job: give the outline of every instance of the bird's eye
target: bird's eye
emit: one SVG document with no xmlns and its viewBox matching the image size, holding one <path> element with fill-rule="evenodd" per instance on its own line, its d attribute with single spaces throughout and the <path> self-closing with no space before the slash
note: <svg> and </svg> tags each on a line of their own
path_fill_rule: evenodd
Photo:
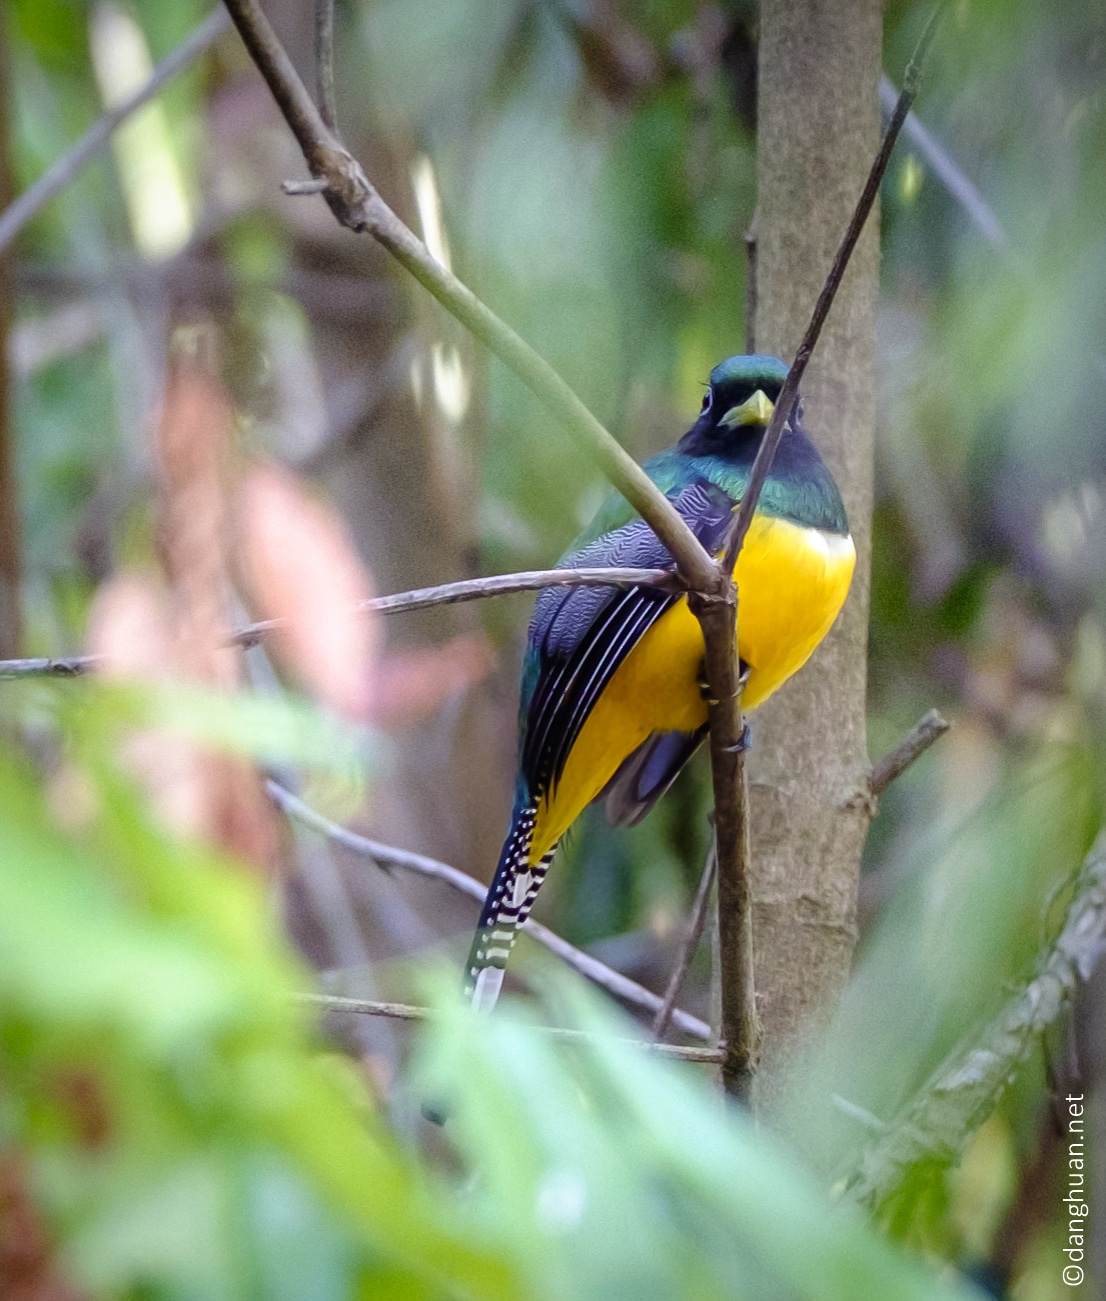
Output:
<svg viewBox="0 0 1106 1301">
<path fill-rule="evenodd" d="M 709 408 L 711 400 L 711 395 L 709 391 L 703 395 L 701 410 L 705 411 Z"/>
</svg>

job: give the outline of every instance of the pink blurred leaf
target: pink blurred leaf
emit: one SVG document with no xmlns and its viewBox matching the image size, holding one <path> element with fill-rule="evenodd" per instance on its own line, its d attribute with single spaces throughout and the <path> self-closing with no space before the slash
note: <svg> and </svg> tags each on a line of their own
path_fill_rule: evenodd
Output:
<svg viewBox="0 0 1106 1301">
<path fill-rule="evenodd" d="M 178 676 L 181 668 L 172 620 L 163 589 L 152 576 L 130 573 L 116 576 L 98 589 L 90 610 L 87 638 L 90 652 L 103 657 L 102 673 L 106 676 L 127 678 L 164 679 Z"/>
<path fill-rule="evenodd" d="M 406 650 L 390 655 L 380 664 L 377 674 L 375 720 L 382 724 L 413 721 L 432 713 L 446 699 L 455 693 L 469 688 L 485 678 L 495 666 L 497 654 L 483 635 L 460 635 L 440 646 Z"/>
<path fill-rule="evenodd" d="M 271 813 L 256 774 L 247 763 L 228 755 L 210 753 L 185 736 L 144 728 L 131 731 L 122 744 L 122 759 L 149 794 L 152 805 L 164 822 L 179 832 L 221 844 L 248 861 L 266 868 L 273 862 L 275 843 Z M 100 671 L 107 676 L 148 681 L 182 680 L 196 676 L 195 646 L 179 635 L 180 611 L 174 612 L 164 589 L 154 577 L 130 574 L 116 577 L 98 589 L 90 614 L 88 639 L 91 653 L 105 657 Z"/>
<path fill-rule="evenodd" d="M 254 466 L 245 475 L 238 491 L 238 560 L 247 586 L 263 618 L 283 621 L 272 643 L 275 651 L 317 697 L 339 713 L 354 719 L 366 719 L 373 707 L 372 683 L 377 643 L 376 621 L 356 607 L 372 595 L 370 579 L 339 516 L 289 471 L 269 464 Z"/>
</svg>

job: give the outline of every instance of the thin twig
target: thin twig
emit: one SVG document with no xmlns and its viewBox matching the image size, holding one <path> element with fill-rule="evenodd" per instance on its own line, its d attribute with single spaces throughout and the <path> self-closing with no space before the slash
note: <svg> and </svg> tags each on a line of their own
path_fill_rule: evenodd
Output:
<svg viewBox="0 0 1106 1301">
<path fill-rule="evenodd" d="M 299 995 L 298 1000 L 325 1012 L 355 1014 L 414 1021 L 434 1020 L 433 1010 L 424 1007 L 323 994 L 308 993 Z M 722 1049 L 680 1046 L 626 1038 L 617 1042 L 663 1057 L 699 1063 L 718 1063 L 722 1057 Z M 541 1034 L 557 1039 L 582 1042 L 598 1041 L 601 1037 L 589 1032 L 570 1028 L 541 1026 L 537 1028 Z"/>
<path fill-rule="evenodd" d="M 661 1005 L 653 1021 L 652 1032 L 656 1039 L 661 1040 L 666 1034 L 671 1016 L 689 967 L 700 942 L 705 922 L 708 903 L 717 865 L 717 852 L 713 843 L 704 866 L 694 902 L 691 910 L 685 935 L 679 949 Z"/>
<path fill-rule="evenodd" d="M 875 201 L 893 149 L 906 117 L 917 94 L 922 66 L 947 0 L 939 0 L 927 22 L 907 68 L 902 89 L 865 183 L 775 407 L 773 415 L 754 462 L 744 496 L 730 528 L 724 552 L 725 573 L 732 573 L 784 429 L 792 414 L 801 380 L 837 293 L 848 264 Z"/>
<path fill-rule="evenodd" d="M 399 261 L 440 303 L 513 372 L 590 452 L 606 475 L 662 540 L 687 584 L 711 593 L 720 587 L 715 565 L 672 504 L 632 458 L 617 443 L 551 366 L 436 259 L 381 198 L 356 160 L 327 125 L 256 0 L 224 0 L 245 45 L 299 143 L 312 176 L 328 180 L 325 198 L 338 220 L 352 230 L 369 233 Z"/>
<path fill-rule="evenodd" d="M 327 187 L 327 181 L 319 179 L 282 181 L 280 187 L 283 193 L 290 196 L 313 196 L 323 193 Z"/>
<path fill-rule="evenodd" d="M 583 568 L 530 571 L 467 580 L 368 599 L 359 608 L 364 611 L 387 614 L 541 589 L 552 586 L 607 586 L 616 587 L 647 586 L 665 590 L 680 590 L 680 584 L 675 574 L 668 570 L 619 568 Z M 102 662 L 102 657 L 89 655 L 0 660 L 0 679 L 38 676 L 71 677 L 86 673 Z M 281 620 L 267 620 L 251 624 L 230 633 L 226 645 L 247 648 L 254 646 L 283 625 Z"/>
<path fill-rule="evenodd" d="M 146 83 L 126 99 L 107 111 L 66 154 L 59 159 L 0 215 L 0 250 L 4 249 L 49 200 L 66 188 L 94 155 L 107 144 L 114 132 L 123 121 L 159 93 L 168 82 L 208 49 L 229 26 L 227 14 L 218 7 L 172 52 L 154 69 Z"/>
<path fill-rule="evenodd" d="M 315 19 L 315 53 L 317 92 L 321 117 L 329 129 L 338 134 L 334 70 L 334 0 L 316 0 Z"/>
<path fill-rule="evenodd" d="M 412 1021 L 425 1021 L 433 1018 L 431 1009 L 414 1005 L 308 992 L 296 995 L 296 1000 L 306 1005 L 319 1008 L 323 1011 L 359 1014 L 389 1019 Z"/>
<path fill-rule="evenodd" d="M 97 655 L 75 655 L 77 656 L 46 657 L 0 660 L 0 680 L 30 677 L 74 677 L 84 675 L 104 662 L 104 657 Z"/>
<path fill-rule="evenodd" d="M 266 785 L 269 795 L 282 811 L 359 856 L 367 857 L 383 868 L 401 868 L 430 879 L 439 880 L 478 903 L 484 903 L 486 886 L 452 866 L 418 854 L 386 845 L 355 833 L 326 818 L 271 778 Z M 622 1001 L 655 1013 L 662 1003 L 659 996 L 578 949 L 532 918 L 527 918 L 522 927 L 533 938 L 588 979 Z M 711 1028 L 703 1021 L 677 1008 L 672 1015 L 672 1023 L 682 1032 L 704 1040 L 711 1039 Z"/>
<path fill-rule="evenodd" d="M 1063 928 L 1054 943 L 1039 957 L 1033 978 L 1009 1000 L 999 1014 L 981 1032 L 974 1032 L 947 1056 L 927 1083 L 887 1127 L 882 1138 L 867 1150 L 843 1180 L 846 1195 L 878 1212 L 921 1162 L 928 1167 L 953 1164 L 1016 1078 L 1019 1067 L 1033 1054 L 1041 1036 L 1068 1003 L 1079 983 L 1088 981 L 1106 951 L 1106 836 L 1100 836 L 1085 863 Z"/>
<path fill-rule="evenodd" d="M 975 185 L 931 132 L 911 111 L 904 122 L 903 134 L 928 164 L 936 178 L 962 207 L 970 220 L 997 252 L 1005 254 L 1009 252 L 1007 236 L 998 218 Z M 882 76 L 879 90 L 881 108 L 888 114 L 892 113 L 898 99 L 898 94 L 889 78 Z"/>
<path fill-rule="evenodd" d="M 951 725 L 936 709 L 932 709 L 921 719 L 902 741 L 872 768 L 868 781 L 870 793 L 875 796 L 879 795 L 931 746 L 950 729 Z"/>
<path fill-rule="evenodd" d="M 682 585 L 673 571 L 658 569 L 616 568 L 555 569 L 534 571 L 472 579 L 372 599 L 364 603 L 364 609 L 384 613 L 416 610 L 428 607 L 558 586 L 624 587 L 645 586 L 667 591 L 681 591 Z"/>
</svg>

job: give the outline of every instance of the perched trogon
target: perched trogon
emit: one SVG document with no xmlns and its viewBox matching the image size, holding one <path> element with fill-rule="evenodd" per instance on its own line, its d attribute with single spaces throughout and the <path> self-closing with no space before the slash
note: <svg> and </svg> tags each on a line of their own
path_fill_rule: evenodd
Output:
<svg viewBox="0 0 1106 1301">
<path fill-rule="evenodd" d="M 617 824 L 635 824 L 651 809 L 704 739 L 707 725 L 702 632 L 684 596 L 647 588 L 572 587 L 542 590 L 530 625 L 521 688 L 517 782 L 510 825 L 469 954 L 465 982 L 476 1007 L 493 1006 L 517 932 L 532 906 L 559 841 L 587 804 L 605 795 L 609 817 Z M 759 705 L 804 664 L 831 627 L 845 601 L 855 564 L 855 550 L 838 488 L 802 423 L 802 403 L 795 404 L 734 570 L 739 597 L 738 654 L 746 680 L 742 701 L 747 710 Z M 774 356 L 735 356 L 714 367 L 697 421 L 678 443 L 643 466 L 709 552 L 718 556 L 788 371 Z M 561 567 L 672 567 L 671 556 L 647 524 L 616 494 L 559 563 Z"/>
</svg>

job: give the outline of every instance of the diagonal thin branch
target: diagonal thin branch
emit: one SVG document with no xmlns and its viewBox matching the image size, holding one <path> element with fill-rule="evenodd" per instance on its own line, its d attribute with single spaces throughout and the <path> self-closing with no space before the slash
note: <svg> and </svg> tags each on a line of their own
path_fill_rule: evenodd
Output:
<svg viewBox="0 0 1106 1301">
<path fill-rule="evenodd" d="M 611 482 L 661 538 L 686 582 L 709 593 L 719 589 L 717 569 L 673 505 L 605 429 L 552 367 L 433 256 L 381 198 L 358 163 L 327 125 L 256 0 L 224 0 L 245 45 L 297 139 L 312 176 L 328 180 L 325 198 L 338 220 L 352 230 L 370 234 L 398 260 L 429 292 L 520 379 L 591 453 Z"/>
<path fill-rule="evenodd" d="M 383 868 L 401 868 L 430 879 L 439 880 L 478 903 L 483 903 L 487 890 L 485 885 L 448 864 L 408 851 L 389 846 L 362 836 L 327 819 L 271 778 L 265 785 L 269 796 L 287 816 L 294 818 L 352 852 L 370 859 Z M 662 1000 L 659 996 L 578 949 L 532 918 L 527 918 L 522 927 L 533 938 L 584 976 L 620 1000 L 654 1013 L 660 1008 Z M 711 1039 L 711 1029 L 705 1022 L 677 1008 L 672 1015 L 672 1023 L 682 1032 L 704 1040 Z"/>
<path fill-rule="evenodd" d="M 666 590 L 680 590 L 679 580 L 673 571 L 625 568 L 583 568 L 530 571 L 467 580 L 368 599 L 360 608 L 366 613 L 395 613 L 557 586 L 627 587 L 640 585 Z M 64 677 L 78 676 L 95 668 L 103 657 L 88 655 L 0 660 L 0 679 L 43 676 Z M 226 645 L 248 648 L 258 644 L 283 625 L 279 619 L 250 624 L 229 634 Z"/>
<path fill-rule="evenodd" d="M 315 52 L 317 91 L 321 116 L 327 127 L 334 133 L 338 134 L 334 71 L 334 0 L 316 0 L 315 21 Z"/>
<path fill-rule="evenodd" d="M 686 932 L 679 949 L 663 998 L 652 1025 L 652 1033 L 657 1040 L 664 1038 L 681 988 L 702 936 L 710 894 L 717 866 L 717 849 L 713 843 L 702 872 L 700 881 L 688 920 Z"/>
<path fill-rule="evenodd" d="M 792 414 L 801 380 L 829 313 L 850 259 L 875 201 L 893 149 L 919 87 L 922 67 L 947 0 L 939 0 L 924 28 L 906 71 L 902 89 L 867 178 L 775 407 L 771 421 L 756 456 L 744 497 L 731 525 L 724 550 L 724 571 L 732 573 L 785 427 Z"/>
<path fill-rule="evenodd" d="M 123 121 L 160 92 L 168 82 L 208 49 L 230 26 L 223 8 L 216 8 L 189 36 L 154 69 L 146 83 L 130 96 L 104 114 L 67 153 L 59 159 L 0 215 L 0 250 L 6 248 L 27 223 L 54 197 L 70 184 L 92 157 L 107 144 L 114 132 Z"/>
<path fill-rule="evenodd" d="M 39 677 L 58 677 L 62 678 L 82 676 L 90 672 L 103 661 L 103 657 L 96 655 L 75 655 L 71 656 L 37 657 L 0 660 L 0 680 Z"/>
<path fill-rule="evenodd" d="M 1106 952 L 1106 834 L 1101 834 L 1085 862 L 1063 928 L 1053 944 L 1039 956 L 1033 978 L 1013 996 L 981 1033 L 976 1031 L 950 1053 L 929 1080 L 846 1175 L 843 1186 L 846 1196 L 879 1211 L 919 1163 L 950 1165 L 957 1160 L 980 1125 L 991 1114 L 1024 1063 L 1035 1050 L 1041 1036 L 1068 1003 L 1079 983 L 1087 981 Z"/>
<path fill-rule="evenodd" d="M 919 721 L 906 737 L 873 767 L 869 776 L 868 783 L 871 795 L 878 796 L 943 735 L 950 729 L 951 724 L 935 709 L 931 709 Z"/>
<path fill-rule="evenodd" d="M 997 252 L 1005 254 L 1009 252 L 1007 236 L 998 218 L 975 185 L 931 132 L 911 111 L 904 122 L 903 134 L 925 160 L 938 180 L 952 197 L 960 204 L 971 221 Z M 879 89 L 881 108 L 889 115 L 893 112 L 899 96 L 889 78 L 882 76 Z"/>
<path fill-rule="evenodd" d="M 681 585 L 672 570 L 610 567 L 605 568 L 551 569 L 472 579 L 372 599 L 365 603 L 365 608 L 384 613 L 417 610 L 440 604 L 447 604 L 556 586 L 626 587 L 643 586 L 666 590 L 680 590 Z"/>
<path fill-rule="evenodd" d="M 323 994 L 310 993 L 297 996 L 300 1002 L 325 1012 L 373 1016 L 410 1021 L 433 1020 L 433 1010 L 424 1007 Z M 723 1055 L 719 1048 L 681 1046 L 626 1038 L 620 1042 L 661 1057 L 698 1063 L 718 1063 Z M 598 1037 L 591 1032 L 562 1027 L 544 1026 L 538 1028 L 541 1034 L 557 1039 L 582 1042 L 595 1041 Z"/>
<path fill-rule="evenodd" d="M 952 727 L 936 709 L 930 709 L 898 744 L 873 766 L 861 787 L 841 803 L 841 809 L 863 809 L 871 820 L 879 813 L 879 796 Z M 861 876 L 857 900 L 862 929 L 865 917 L 883 902 L 901 878 L 902 872 L 892 864 L 886 864 Z"/>
</svg>

